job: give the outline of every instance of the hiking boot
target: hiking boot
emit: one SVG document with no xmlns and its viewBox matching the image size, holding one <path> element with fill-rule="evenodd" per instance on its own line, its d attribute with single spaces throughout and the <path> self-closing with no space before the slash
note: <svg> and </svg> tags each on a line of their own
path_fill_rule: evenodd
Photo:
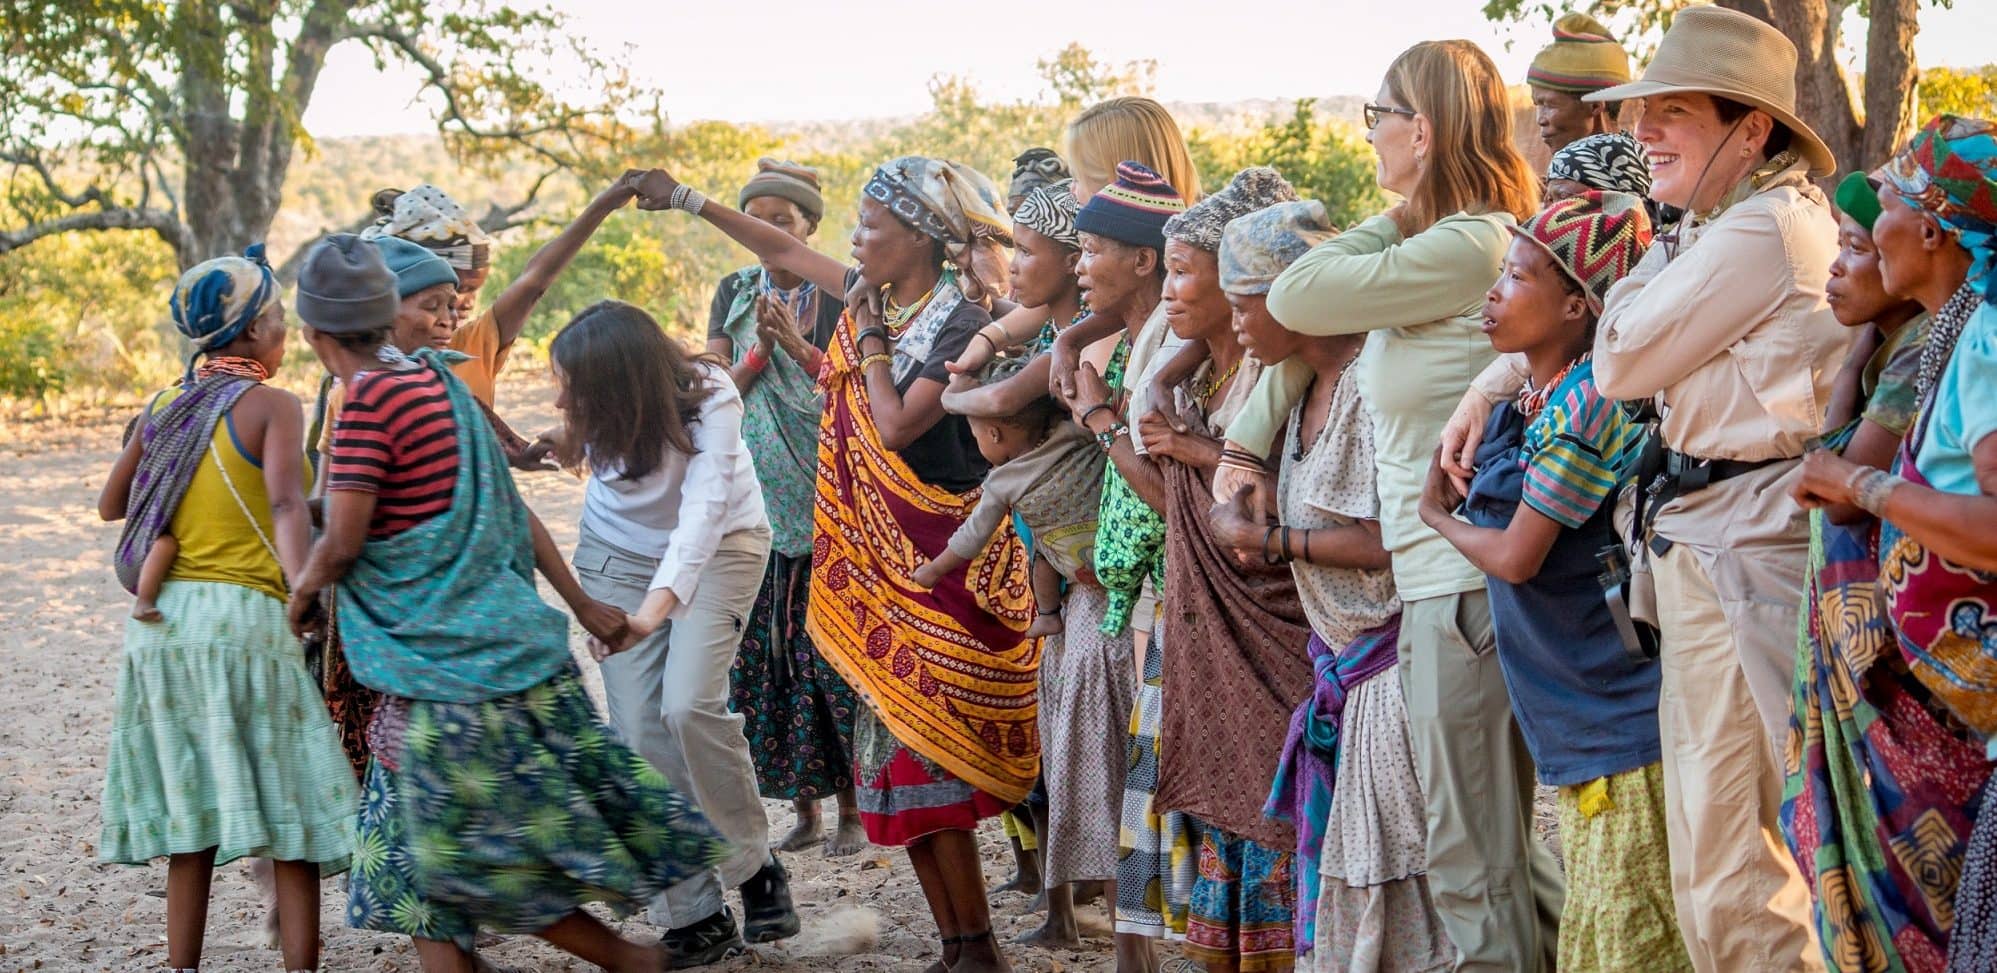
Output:
<svg viewBox="0 0 1997 973">
<path fill-rule="evenodd" d="M 745 913 L 743 937 L 747 942 L 757 943 L 773 942 L 796 935 L 801 925 L 793 904 L 786 871 L 773 853 L 769 862 L 740 887 Z"/>
<path fill-rule="evenodd" d="M 667 969 L 684 969 L 708 965 L 719 961 L 746 949 L 731 913 L 725 906 L 722 910 L 709 917 L 683 927 L 669 930 L 661 937 L 660 944 L 668 954 Z"/>
</svg>

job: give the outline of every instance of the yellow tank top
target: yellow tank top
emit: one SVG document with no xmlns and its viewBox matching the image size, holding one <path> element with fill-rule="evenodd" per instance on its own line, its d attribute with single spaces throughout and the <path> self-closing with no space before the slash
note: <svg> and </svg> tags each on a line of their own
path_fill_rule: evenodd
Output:
<svg viewBox="0 0 1997 973">
<path fill-rule="evenodd" d="M 226 416 L 216 427 L 211 443 L 173 517 L 168 531 L 180 547 L 167 579 L 230 583 L 264 592 L 284 601 L 289 593 L 275 552 L 275 537 L 262 467 L 247 456 L 234 434 L 233 416 Z M 179 394 L 178 388 L 163 393 L 152 406 L 155 410 Z M 310 486 L 310 464 L 303 464 L 307 490 Z"/>
</svg>

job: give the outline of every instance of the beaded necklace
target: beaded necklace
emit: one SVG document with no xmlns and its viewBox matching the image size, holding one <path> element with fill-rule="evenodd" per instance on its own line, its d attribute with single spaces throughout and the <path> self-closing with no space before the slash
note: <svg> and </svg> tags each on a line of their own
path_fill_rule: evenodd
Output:
<svg viewBox="0 0 1997 973">
<path fill-rule="evenodd" d="M 1919 359 L 1916 383 L 1917 402 L 1926 403 L 1953 351 L 1966 324 L 1984 296 L 1978 290 L 1977 282 L 1966 281 L 1932 318 Z"/>
<path fill-rule="evenodd" d="M 269 379 L 269 371 L 262 363 L 250 358 L 238 356 L 215 356 L 207 359 L 195 370 L 196 379 L 204 379 L 219 374 L 233 375 L 257 382 L 263 382 Z"/>
<path fill-rule="evenodd" d="M 1085 302 L 1065 325 L 1059 325 L 1051 318 L 1044 323 L 1036 341 L 1042 349 L 1050 347 L 1055 339 L 1063 332 L 1081 321 L 1090 313 Z"/>
<path fill-rule="evenodd" d="M 1246 358 L 1245 353 L 1231 366 L 1223 373 L 1207 382 L 1200 388 L 1195 390 L 1195 397 L 1202 410 L 1206 408 L 1212 397 L 1236 375 L 1240 369 L 1242 363 Z"/>
<path fill-rule="evenodd" d="M 906 305 L 897 305 L 890 295 L 890 286 L 884 286 L 882 290 L 883 308 L 883 324 L 892 333 L 899 333 L 933 298 L 938 288 L 953 278 L 951 272 L 947 268 L 935 284 L 912 302 Z"/>
<path fill-rule="evenodd" d="M 1560 386 L 1573 369 L 1580 364 L 1589 360 L 1591 353 L 1584 353 L 1561 369 L 1545 386 L 1536 388 L 1532 386 L 1530 378 L 1519 394 L 1516 406 L 1521 415 L 1529 418 L 1537 415 L 1545 406 L 1553 391 Z"/>
</svg>

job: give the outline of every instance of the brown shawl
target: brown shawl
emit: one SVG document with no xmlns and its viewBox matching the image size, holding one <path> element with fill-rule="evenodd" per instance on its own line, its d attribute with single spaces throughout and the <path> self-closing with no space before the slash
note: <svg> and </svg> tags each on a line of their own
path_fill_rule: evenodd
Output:
<svg viewBox="0 0 1997 973">
<path fill-rule="evenodd" d="M 1288 565 L 1242 567 L 1212 534 L 1210 480 L 1190 466 L 1156 457 L 1167 486 L 1166 582 L 1163 621 L 1164 708 L 1157 803 L 1161 810 L 1181 810 L 1209 824 L 1278 851 L 1295 849 L 1294 826 L 1263 816 L 1293 710 L 1313 692 L 1313 669 L 1306 651 L 1311 632 Z"/>
</svg>

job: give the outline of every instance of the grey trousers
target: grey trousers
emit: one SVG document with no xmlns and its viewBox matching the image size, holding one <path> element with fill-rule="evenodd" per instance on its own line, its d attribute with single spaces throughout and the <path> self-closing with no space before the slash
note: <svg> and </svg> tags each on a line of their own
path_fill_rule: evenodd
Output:
<svg viewBox="0 0 1997 973">
<path fill-rule="evenodd" d="M 617 734 L 699 807 L 735 849 L 732 855 L 706 874 L 669 888 L 652 908 L 652 921 L 668 928 L 682 927 L 721 912 L 724 891 L 748 881 L 769 859 L 768 822 L 760 800 L 742 716 L 729 711 L 730 674 L 741 636 L 768 562 L 770 532 L 763 528 L 728 534 L 702 572 L 687 614 L 601 664 L 610 721 Z M 632 613 L 641 606 L 659 561 L 615 547 L 585 528 L 574 557 L 580 583 L 591 597 Z"/>
<path fill-rule="evenodd" d="M 1428 835 L 1428 884 L 1445 930 L 1458 951 L 1456 970 L 1495 973 L 1529 973 L 1553 968 L 1565 883 L 1550 851 L 1533 836 L 1535 769 L 1515 722 L 1496 653 L 1494 630 L 1486 592 L 1479 590 L 1405 603 L 1398 647 L 1398 671 L 1405 697 L 1416 768 L 1424 789 Z"/>
</svg>

